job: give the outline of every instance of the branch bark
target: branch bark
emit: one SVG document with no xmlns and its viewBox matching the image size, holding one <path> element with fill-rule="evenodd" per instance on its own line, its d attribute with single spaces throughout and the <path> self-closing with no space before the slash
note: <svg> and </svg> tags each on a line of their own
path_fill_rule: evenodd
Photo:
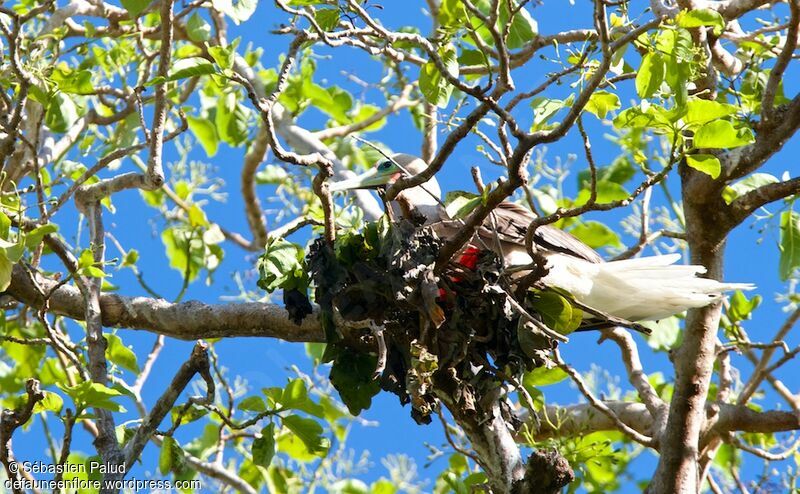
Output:
<svg viewBox="0 0 800 494">
<path fill-rule="evenodd" d="M 299 327 L 289 320 L 286 310 L 278 305 L 262 303 L 210 304 L 194 301 L 171 303 L 165 300 L 146 297 L 126 297 L 108 293 L 99 295 L 103 326 L 144 330 L 184 340 L 192 340 L 225 337 L 270 337 L 299 342 L 325 342 L 324 335 L 315 313 L 305 318 Z M 77 320 L 84 320 L 84 301 L 79 289 L 67 285 L 56 287 L 58 283 L 34 272 L 35 280 L 46 294 L 52 292 L 49 301 L 50 312 Z M 6 292 L 19 301 L 36 308 L 40 307 L 44 301 L 22 265 L 14 265 L 12 281 Z"/>
</svg>

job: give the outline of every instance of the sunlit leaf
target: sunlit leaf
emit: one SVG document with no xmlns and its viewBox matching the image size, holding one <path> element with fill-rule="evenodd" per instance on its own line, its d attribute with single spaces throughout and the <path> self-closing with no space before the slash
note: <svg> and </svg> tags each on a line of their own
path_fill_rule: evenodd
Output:
<svg viewBox="0 0 800 494">
<path fill-rule="evenodd" d="M 718 178 L 721 172 L 721 165 L 719 159 L 713 155 L 705 154 L 691 154 L 686 156 L 686 162 L 689 166 L 710 176 L 715 179 Z"/>
<path fill-rule="evenodd" d="M 66 132 L 79 118 L 78 110 L 72 99 L 66 94 L 62 92 L 57 92 L 48 102 L 45 118 L 45 122 L 52 132 L 62 133 Z"/>
<path fill-rule="evenodd" d="M 131 348 L 125 346 L 120 337 L 115 334 L 112 333 L 105 335 L 107 342 L 106 355 L 109 360 L 123 368 L 132 372 L 137 373 L 140 371 L 138 364 L 136 355 Z"/>
<path fill-rule="evenodd" d="M 207 119 L 191 116 L 187 116 L 187 120 L 190 131 L 193 133 L 205 151 L 208 157 L 213 157 L 217 151 L 219 143 L 219 139 L 215 125 Z"/>
<path fill-rule="evenodd" d="M 568 334 L 577 329 L 582 320 L 583 312 L 576 307 L 572 306 L 567 299 L 554 291 L 547 290 L 537 292 L 530 297 L 531 307 L 540 315 L 547 326 L 556 331 L 563 334 Z"/>
<path fill-rule="evenodd" d="M 780 252 L 779 271 L 781 280 L 786 281 L 800 264 L 800 214 L 792 210 L 781 212 L 780 221 Z"/>
<path fill-rule="evenodd" d="M 601 119 L 605 119 L 609 112 L 620 108 L 620 101 L 618 95 L 604 91 L 597 91 L 591 95 L 584 109 Z"/>
<path fill-rule="evenodd" d="M 664 79 L 665 69 L 664 61 L 661 55 L 655 51 L 644 56 L 641 64 L 637 72 L 635 83 L 637 94 L 643 99 L 651 97 L 657 91 Z"/>
<path fill-rule="evenodd" d="M 444 108 L 448 105 L 450 97 L 454 88 L 441 73 L 433 62 L 428 62 L 420 68 L 419 87 L 427 101 L 440 107 Z M 454 47 L 448 45 L 440 50 L 440 55 L 447 73 L 453 77 L 459 77 L 459 67 Z"/>
<path fill-rule="evenodd" d="M 44 398 L 35 404 L 33 411 L 35 413 L 45 412 L 49 411 L 57 414 L 60 413 L 63 406 L 63 400 L 60 395 L 49 391 L 43 391 Z"/>
<path fill-rule="evenodd" d="M 526 372 L 523 377 L 523 384 L 527 386 L 538 387 L 555 384 L 568 378 L 568 375 L 565 371 L 558 367 L 549 368 L 545 367 L 538 367 L 529 372 Z"/>
<path fill-rule="evenodd" d="M 606 246 L 621 247 L 622 245 L 618 234 L 602 223 L 595 221 L 586 221 L 579 224 L 569 232 L 592 248 L 598 248 Z"/>
<path fill-rule="evenodd" d="M 725 149 L 734 148 L 749 144 L 755 141 L 752 130 L 748 127 L 743 127 L 735 128 L 732 122 L 725 120 L 717 120 L 708 123 L 699 128 L 695 134 L 693 140 L 694 147 L 699 148 L 720 148 Z"/>
<path fill-rule="evenodd" d="M 122 6 L 127 10 L 130 15 L 132 19 L 137 17 L 145 10 L 152 0 L 121 0 Z"/>
<path fill-rule="evenodd" d="M 687 113 L 683 120 L 688 124 L 693 125 L 701 125 L 711 121 L 726 117 L 737 113 L 737 107 L 732 105 L 715 101 L 693 98 L 688 101 L 686 107 Z"/>
<path fill-rule="evenodd" d="M 207 41 L 210 37 L 211 33 L 211 26 L 195 11 L 190 17 L 186 24 L 186 28 L 187 34 L 190 40 L 197 42 Z"/>
<path fill-rule="evenodd" d="M 725 30 L 725 20 L 719 12 L 711 9 L 696 9 L 689 11 L 682 11 L 676 18 L 676 23 L 680 26 L 686 28 L 692 28 L 704 26 L 708 26 L 713 27 L 714 35 L 719 36 Z"/>
<path fill-rule="evenodd" d="M 294 433 L 296 437 L 302 441 L 309 453 L 321 455 L 325 453 L 330 445 L 328 440 L 323 435 L 323 430 L 321 425 L 315 420 L 294 415 L 290 415 L 282 419 L 282 424 Z"/>
<path fill-rule="evenodd" d="M 296 287 L 298 282 L 306 279 L 305 272 L 302 261 L 304 253 L 302 249 L 297 245 L 279 238 L 271 238 L 268 242 L 264 253 L 260 256 L 257 264 L 259 275 L 258 286 L 267 291 L 271 292 L 279 288 L 289 289 Z"/>
</svg>

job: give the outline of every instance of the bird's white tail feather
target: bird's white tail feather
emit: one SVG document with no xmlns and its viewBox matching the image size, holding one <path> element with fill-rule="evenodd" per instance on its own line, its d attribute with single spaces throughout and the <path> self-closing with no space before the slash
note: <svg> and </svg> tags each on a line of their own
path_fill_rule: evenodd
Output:
<svg viewBox="0 0 800 494">
<path fill-rule="evenodd" d="M 582 266 L 581 272 L 574 272 L 575 264 L 568 269 L 562 269 L 557 259 L 552 259 L 551 263 L 554 268 L 548 278 L 552 278 L 552 286 L 561 286 L 560 280 L 568 281 L 571 276 L 591 278 L 591 284 L 582 283 L 578 290 L 562 285 L 582 303 L 612 315 L 633 321 L 658 320 L 684 311 L 690 308 L 702 307 L 720 299 L 726 291 L 754 289 L 754 285 L 743 283 L 722 283 L 715 280 L 696 277 L 706 271 L 704 267 L 695 265 L 674 265 L 681 257 L 677 254 L 655 256 Z"/>
</svg>

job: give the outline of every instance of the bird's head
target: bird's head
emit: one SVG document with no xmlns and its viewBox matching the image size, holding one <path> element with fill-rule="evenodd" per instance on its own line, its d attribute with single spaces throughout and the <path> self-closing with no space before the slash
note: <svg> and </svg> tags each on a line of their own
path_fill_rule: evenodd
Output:
<svg viewBox="0 0 800 494">
<path fill-rule="evenodd" d="M 392 184 L 401 178 L 408 178 L 418 174 L 428 168 L 428 163 L 416 156 L 401 153 L 392 155 L 389 159 L 381 159 L 371 168 L 362 174 L 350 179 L 330 184 L 330 190 L 334 192 L 355 189 L 374 189 Z M 440 203 L 441 191 L 437 181 L 433 177 L 421 185 L 409 188 L 400 192 L 393 202 L 407 216 L 410 211 L 415 210 L 430 221 L 437 220 L 440 216 Z"/>
<path fill-rule="evenodd" d="M 399 153 L 393 155 L 389 158 L 384 158 L 378 161 L 375 165 L 365 172 L 348 180 L 332 183 L 329 188 L 332 192 L 355 189 L 373 189 L 392 184 L 400 178 L 407 178 L 415 175 L 425 170 L 429 165 L 421 158 L 406 154 Z"/>
</svg>

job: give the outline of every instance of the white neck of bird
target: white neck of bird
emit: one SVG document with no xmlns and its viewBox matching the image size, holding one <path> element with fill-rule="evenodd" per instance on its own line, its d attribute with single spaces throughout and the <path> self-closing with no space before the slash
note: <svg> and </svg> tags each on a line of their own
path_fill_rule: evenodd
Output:
<svg viewBox="0 0 800 494">
<path fill-rule="evenodd" d="M 444 211 L 439 201 L 441 194 L 441 189 L 436 181 L 432 180 L 421 185 L 407 189 L 400 193 L 395 202 L 395 211 L 405 215 L 405 208 L 410 209 L 415 211 L 426 218 L 426 223 L 430 223 L 441 220 Z"/>
</svg>

